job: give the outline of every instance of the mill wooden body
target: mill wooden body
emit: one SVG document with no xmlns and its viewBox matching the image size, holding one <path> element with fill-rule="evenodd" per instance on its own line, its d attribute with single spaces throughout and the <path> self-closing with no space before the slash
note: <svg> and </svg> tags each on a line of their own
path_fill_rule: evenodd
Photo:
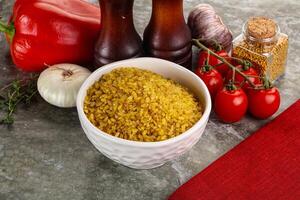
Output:
<svg viewBox="0 0 300 200">
<path fill-rule="evenodd" d="M 141 56 L 143 51 L 142 48 L 142 42 L 140 37 L 135 29 L 133 22 L 132 10 L 133 6 L 134 0 L 100 0 L 101 14 L 101 23 L 102 27 L 97 43 L 95 47 L 94 62 L 96 67 L 100 67 L 106 64 L 116 61 Z"/>
<path fill-rule="evenodd" d="M 183 12 L 183 0 L 153 0 L 152 5 L 152 15 L 149 23 L 144 32 L 143 39 L 144 37 L 143 45 L 146 55 L 161 58 L 172 61 L 183 66 L 187 68 L 191 68 L 192 51 L 191 40 L 191 33 L 184 19 Z"/>
</svg>

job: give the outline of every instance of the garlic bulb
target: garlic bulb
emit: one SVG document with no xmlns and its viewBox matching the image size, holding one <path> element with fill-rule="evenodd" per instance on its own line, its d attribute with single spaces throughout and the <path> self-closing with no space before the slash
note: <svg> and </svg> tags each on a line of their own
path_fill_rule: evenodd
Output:
<svg viewBox="0 0 300 200">
<path fill-rule="evenodd" d="M 77 94 L 82 84 L 91 73 L 89 70 L 80 66 L 72 64 L 58 64 L 49 67 L 40 74 L 37 84 L 38 90 L 43 99 L 49 103 L 56 106 L 61 107 L 76 107 L 76 100 Z"/>
<path fill-rule="evenodd" d="M 233 37 L 231 32 L 226 26 L 216 12 L 212 6 L 208 4 L 198 4 L 190 13 L 188 19 L 188 24 L 191 30 L 193 39 L 194 38 L 203 40 L 204 44 L 209 46 L 213 44 L 212 40 L 214 40 L 221 44 L 227 52 L 230 52 L 232 48 L 232 43 Z"/>
</svg>

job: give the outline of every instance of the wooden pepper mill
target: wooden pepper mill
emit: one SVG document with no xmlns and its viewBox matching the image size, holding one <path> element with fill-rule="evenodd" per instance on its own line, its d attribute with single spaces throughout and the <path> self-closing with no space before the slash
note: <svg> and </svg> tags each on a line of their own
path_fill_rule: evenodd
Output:
<svg viewBox="0 0 300 200">
<path fill-rule="evenodd" d="M 144 39 L 143 44 L 144 50 L 147 56 L 156 57 L 172 61 L 189 69 L 191 69 L 192 54 L 191 33 L 185 21 L 183 14 L 183 0 L 152 0 L 152 15 L 149 23 L 144 32 Z"/>
<path fill-rule="evenodd" d="M 133 20 L 132 12 L 134 0 L 99 0 L 101 11 L 101 27 L 100 35 L 95 47 L 94 62 L 96 67 L 100 67 L 106 64 L 119 60 L 137 57 L 141 56 L 143 51 L 142 46 L 142 42 L 140 37 L 134 27 Z"/>
</svg>

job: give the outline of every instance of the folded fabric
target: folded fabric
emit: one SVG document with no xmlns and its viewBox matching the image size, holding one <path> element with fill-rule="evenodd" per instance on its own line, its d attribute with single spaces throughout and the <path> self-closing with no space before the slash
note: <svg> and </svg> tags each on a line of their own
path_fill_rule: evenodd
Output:
<svg viewBox="0 0 300 200">
<path fill-rule="evenodd" d="M 253 134 L 245 140 L 183 185 L 169 197 L 169 200 L 222 200 L 220 199 L 232 200 L 300 200 L 300 100 L 299 100 L 271 122 Z"/>
</svg>

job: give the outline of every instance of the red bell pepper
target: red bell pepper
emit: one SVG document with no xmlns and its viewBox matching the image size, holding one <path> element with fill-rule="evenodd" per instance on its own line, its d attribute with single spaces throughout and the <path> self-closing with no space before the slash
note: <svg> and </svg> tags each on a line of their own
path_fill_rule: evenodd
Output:
<svg viewBox="0 0 300 200">
<path fill-rule="evenodd" d="M 64 62 L 82 64 L 91 62 L 93 58 L 94 47 L 100 30 L 100 8 L 82 0 L 17 0 L 14 5 L 13 12 L 8 24 L 0 21 L 0 31 L 6 33 L 7 40 L 10 44 L 10 51 L 14 64 L 21 69 L 25 71 L 42 71 L 46 66 Z"/>
</svg>

